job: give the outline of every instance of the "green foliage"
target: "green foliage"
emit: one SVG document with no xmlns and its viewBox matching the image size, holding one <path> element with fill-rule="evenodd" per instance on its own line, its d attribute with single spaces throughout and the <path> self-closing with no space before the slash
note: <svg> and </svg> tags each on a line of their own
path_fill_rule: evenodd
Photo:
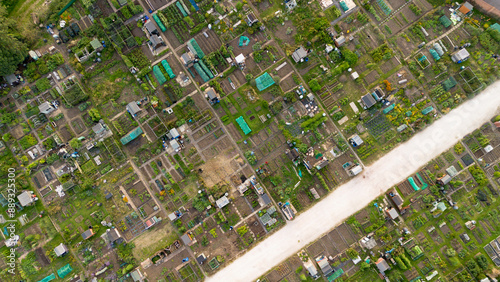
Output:
<svg viewBox="0 0 500 282">
<path fill-rule="evenodd" d="M 349 64 L 351 67 L 355 65 L 356 64 L 358 60 L 358 56 L 353 52 L 347 48 L 343 48 L 342 50 L 342 54 L 345 59 Z"/>
<path fill-rule="evenodd" d="M 475 257 L 478 266 L 484 271 L 485 270 L 489 269 L 489 261 L 487 257 L 483 254 L 482 253 Z"/>
<path fill-rule="evenodd" d="M 91 118 L 94 122 L 98 122 L 101 118 L 99 111 L 95 108 L 93 108 L 89 110 L 88 113 Z"/>
<path fill-rule="evenodd" d="M 81 147 L 82 146 L 82 142 L 77 138 L 72 138 L 74 139 L 70 140 L 69 144 L 72 148 L 77 149 Z"/>
<path fill-rule="evenodd" d="M 484 172 L 479 166 L 475 165 L 472 166 L 468 168 L 468 169 L 479 186 L 484 186 L 488 184 L 489 182 Z"/>
<path fill-rule="evenodd" d="M 37 144 L 38 142 L 35 137 L 31 134 L 29 134 L 20 139 L 19 142 L 20 146 L 24 149 L 27 149 Z"/>
<path fill-rule="evenodd" d="M 322 88 L 318 81 L 315 79 L 313 79 L 309 81 L 308 84 L 312 92 L 316 92 L 320 90 Z"/>
<path fill-rule="evenodd" d="M 250 164 L 251 165 L 255 165 L 257 162 L 257 158 L 255 154 L 251 151 L 246 151 L 248 152 L 244 152 L 246 153 L 244 154 Z"/>
<path fill-rule="evenodd" d="M 401 270 L 407 270 L 407 266 L 405 265 L 400 257 L 396 257 L 395 259 L 396 263 Z"/>
<path fill-rule="evenodd" d="M 320 112 L 313 117 L 306 120 L 300 124 L 300 128 L 301 127 L 305 130 L 311 130 L 315 129 L 321 125 L 321 124 L 327 120 L 327 117 L 322 115 L 324 114 L 321 112 Z"/>
<path fill-rule="evenodd" d="M 458 143 L 454 146 L 454 151 L 457 155 L 461 155 L 464 151 L 465 148 L 460 142 Z"/>
<path fill-rule="evenodd" d="M 24 60 L 28 54 L 28 50 L 27 45 L 20 40 L 17 34 L 18 30 L 18 24 L 17 22 L 19 19 L 14 20 L 7 17 L 7 13 L 5 7 L 0 6 L 0 16 L 1 20 L 0 29 L 0 76 L 11 75 L 17 68 L 18 64 L 24 61 Z"/>
<path fill-rule="evenodd" d="M 248 231 L 248 227 L 246 225 L 242 225 L 242 226 L 237 228 L 237 232 L 240 236 L 244 236 Z"/>
<path fill-rule="evenodd" d="M 194 208 L 200 212 L 204 211 L 210 204 L 210 203 L 206 197 L 200 193 L 195 197 L 193 199 L 192 204 Z"/>
</svg>

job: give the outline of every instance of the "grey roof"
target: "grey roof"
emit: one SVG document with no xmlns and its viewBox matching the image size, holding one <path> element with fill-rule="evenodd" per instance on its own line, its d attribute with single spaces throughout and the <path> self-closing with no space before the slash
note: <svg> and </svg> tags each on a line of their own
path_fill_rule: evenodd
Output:
<svg viewBox="0 0 500 282">
<path fill-rule="evenodd" d="M 103 123 L 99 123 L 95 125 L 92 128 L 93 132 L 97 134 L 98 134 L 104 131 L 105 129 L 105 127 L 101 124 Z"/>
<path fill-rule="evenodd" d="M 176 138 L 180 136 L 180 135 L 177 130 L 176 128 L 172 128 L 169 133 L 171 134 L 172 138 Z"/>
<path fill-rule="evenodd" d="M 302 47 L 304 46 L 300 46 L 298 49 L 293 52 L 292 57 L 294 60 L 294 61 L 298 63 L 302 59 L 306 57 L 307 55 L 307 51 Z"/>
<path fill-rule="evenodd" d="M 126 106 L 126 108 L 132 115 L 134 115 L 139 112 L 141 111 L 141 110 L 135 101 L 131 102 Z"/>
<path fill-rule="evenodd" d="M 150 34 L 156 31 L 157 31 L 157 29 L 153 22 L 151 21 L 153 20 L 150 20 L 144 25 L 146 29 Z"/>
<path fill-rule="evenodd" d="M 442 177 L 439 180 L 438 178 L 439 183 L 442 183 L 440 184 L 445 185 L 451 182 L 452 178 L 452 177 L 447 174 L 446 175 Z"/>
<path fill-rule="evenodd" d="M 136 270 L 130 273 L 130 274 L 134 282 L 141 281 L 143 281 L 142 276 L 139 271 L 140 270 Z"/>
<path fill-rule="evenodd" d="M 26 206 L 30 205 L 33 201 L 33 199 L 30 191 L 25 191 L 22 193 L 17 197 L 19 201 L 22 206 Z"/>
<path fill-rule="evenodd" d="M 318 273 L 317 269 L 314 264 L 309 261 L 304 264 L 304 265 L 307 270 L 308 271 L 310 275 L 314 277 L 314 276 L 318 275 Z"/>
<path fill-rule="evenodd" d="M 452 55 L 451 57 L 453 62 L 463 61 L 463 60 L 467 59 L 470 55 L 468 51 L 464 48 L 463 48 L 453 54 Z"/>
<path fill-rule="evenodd" d="M 161 39 L 160 37 L 156 35 L 152 35 L 150 38 L 150 41 L 153 47 L 155 47 L 160 44 L 164 44 L 163 43 L 162 37 Z"/>
<path fill-rule="evenodd" d="M 68 250 L 66 246 L 62 243 L 61 244 L 57 246 L 54 250 L 55 254 L 59 257 L 66 253 Z"/>
<path fill-rule="evenodd" d="M 6 83 L 11 84 L 17 81 L 18 80 L 16 76 L 17 75 L 12 74 L 4 76 L 4 79 L 8 82 Z"/>
<path fill-rule="evenodd" d="M 199 255 L 196 259 L 197 261 L 200 265 L 207 260 L 204 254 Z"/>
<path fill-rule="evenodd" d="M 339 46 L 343 45 L 345 42 L 346 41 L 344 36 L 341 36 L 335 39 L 335 41 L 336 45 Z"/>
<path fill-rule="evenodd" d="M 262 194 L 261 196 L 265 206 L 266 205 L 267 205 L 271 203 L 271 201 L 269 197 L 266 193 Z"/>
<path fill-rule="evenodd" d="M 458 172 L 456 168 L 453 165 L 451 166 L 450 167 L 446 169 L 446 172 L 452 177 L 453 177 L 458 174 Z"/>
<path fill-rule="evenodd" d="M 353 142 L 358 146 L 362 144 L 363 142 L 363 140 L 358 136 L 360 135 L 355 135 L 350 138 L 352 141 Z"/>
<path fill-rule="evenodd" d="M 361 99 L 363 103 L 364 103 L 367 108 L 369 108 L 376 104 L 376 101 L 374 97 L 370 94 L 365 94 Z"/>
<path fill-rule="evenodd" d="M 116 228 L 112 228 L 114 229 L 109 230 L 106 232 L 108 239 L 110 242 L 114 242 L 122 237 Z"/>
<path fill-rule="evenodd" d="M 182 242 L 186 245 L 192 244 L 191 243 L 192 241 L 188 234 L 187 233 L 183 235 L 182 234 L 181 238 L 180 238 Z"/>
<path fill-rule="evenodd" d="M 180 146 L 176 140 L 171 140 L 170 143 L 170 147 L 171 145 L 173 149 L 176 150 L 179 148 L 180 148 Z"/>
<path fill-rule="evenodd" d="M 462 5 L 464 6 L 470 10 L 472 11 L 473 9 L 473 5 L 468 2 L 466 2 Z"/>
<path fill-rule="evenodd" d="M 87 239 L 91 237 L 93 234 L 93 230 L 91 229 L 89 229 L 87 230 L 81 234 L 81 235 L 83 239 Z"/>
<path fill-rule="evenodd" d="M 384 260 L 386 259 L 380 258 L 376 263 L 376 265 L 378 269 L 381 273 L 383 273 L 387 270 L 391 268 L 390 267 L 386 261 Z"/>
<path fill-rule="evenodd" d="M 217 99 L 217 95 L 213 89 L 214 88 L 211 88 L 207 89 L 206 93 L 208 97 L 209 100 L 212 100 Z"/>
<path fill-rule="evenodd" d="M 325 256 L 324 258 L 319 260 L 317 258 L 316 260 L 318 264 L 319 267 L 320 265 L 321 270 L 325 276 L 328 276 L 331 272 L 332 274 L 333 270 L 331 266 L 329 265 L 328 260 Z"/>
<path fill-rule="evenodd" d="M 181 55 L 181 60 L 182 60 L 184 64 L 188 64 L 193 61 L 193 57 L 191 53 L 189 52 L 187 52 Z"/>
<path fill-rule="evenodd" d="M 391 208 L 389 209 L 386 210 L 386 211 L 388 214 L 392 219 L 396 219 L 399 215 L 397 211 L 395 210 L 397 209 Z"/>
<path fill-rule="evenodd" d="M 55 109 L 52 105 L 52 104 L 46 101 L 46 102 L 43 103 L 38 106 L 40 112 L 45 113 L 51 112 L 55 110 Z"/>
<path fill-rule="evenodd" d="M 227 197 L 225 196 L 221 197 L 220 199 L 216 200 L 216 205 L 220 208 L 222 208 L 229 204 L 229 201 Z"/>
</svg>

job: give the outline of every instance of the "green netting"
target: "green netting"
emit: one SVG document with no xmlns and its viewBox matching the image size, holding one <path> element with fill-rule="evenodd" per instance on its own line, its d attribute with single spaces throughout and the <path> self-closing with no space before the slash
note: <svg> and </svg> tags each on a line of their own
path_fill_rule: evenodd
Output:
<svg viewBox="0 0 500 282">
<path fill-rule="evenodd" d="M 153 68 L 153 73 L 154 75 L 157 79 L 160 85 L 164 84 L 167 81 L 165 77 L 158 66 L 156 64 Z"/>
<path fill-rule="evenodd" d="M 410 184 L 414 189 L 416 191 L 420 190 L 420 189 L 416 184 L 413 178 L 411 177 L 409 177 L 408 180 Z"/>
<path fill-rule="evenodd" d="M 267 72 L 262 75 L 256 78 L 256 85 L 259 91 L 262 91 L 271 86 L 275 83 L 272 77 Z"/>
<path fill-rule="evenodd" d="M 64 266 L 57 270 L 57 273 L 60 278 L 63 278 L 73 270 L 71 266 L 69 265 L 71 264 L 68 264 Z"/>
<path fill-rule="evenodd" d="M 180 3 L 178 2 L 176 2 L 176 5 L 182 14 L 184 18 L 185 16 L 186 18 L 187 14 L 186 12 Z"/>
<path fill-rule="evenodd" d="M 72 6 L 73 3 L 77 1 L 76 0 L 72 0 L 64 7 L 62 7 L 64 8 L 60 10 L 57 15 L 59 16 L 63 14 L 70 6 Z"/>
<path fill-rule="evenodd" d="M 237 118 L 236 121 L 240 127 L 243 131 L 245 135 L 249 134 L 251 131 L 251 130 L 246 122 L 243 117 L 244 116 L 241 116 Z"/>
<path fill-rule="evenodd" d="M 340 4 L 340 6 L 344 12 L 348 11 L 349 9 L 347 5 L 344 1 L 341 1 Z"/>
<path fill-rule="evenodd" d="M 393 104 L 383 110 L 383 113 L 386 114 L 393 110 L 395 106 L 395 104 Z"/>
<path fill-rule="evenodd" d="M 498 23 L 496 23 L 492 25 L 491 24 L 490 28 L 498 31 L 499 33 L 500 31 L 500 24 Z"/>
<path fill-rule="evenodd" d="M 443 16 L 439 18 L 440 23 L 446 28 L 448 28 L 452 23 L 450 19 L 444 15 Z"/>
<path fill-rule="evenodd" d="M 206 82 L 210 79 L 209 78 L 205 72 L 203 70 L 198 63 L 196 63 L 193 65 L 195 69 L 204 81 L 205 82 Z"/>
<path fill-rule="evenodd" d="M 442 83 L 443 88 L 446 92 L 447 91 L 451 89 L 457 85 L 457 81 L 452 77 L 450 77 Z"/>
<path fill-rule="evenodd" d="M 54 280 L 56 278 L 54 273 L 50 274 L 49 276 L 47 276 L 41 280 L 37 281 L 40 282 L 48 282 Z"/>
<path fill-rule="evenodd" d="M 417 174 L 416 172 L 416 175 L 419 180 L 422 183 L 423 187 L 422 185 L 421 189 L 424 190 L 428 187 L 428 185 L 423 179 L 418 172 Z"/>
<path fill-rule="evenodd" d="M 183 1 L 179 1 L 181 4 L 185 12 L 189 15 L 190 15 L 190 12 L 188 8 Z"/>
<path fill-rule="evenodd" d="M 250 41 L 248 37 L 244 36 L 241 36 L 239 40 L 239 47 L 246 46 L 248 45 Z"/>
<path fill-rule="evenodd" d="M 199 63 L 202 68 L 204 71 L 209 77 L 211 80 L 214 76 L 213 74 L 208 67 L 204 64 L 203 60 L 199 60 Z"/>
<path fill-rule="evenodd" d="M 160 27 L 161 31 L 165 32 L 166 31 L 166 27 L 165 26 L 162 22 L 157 15 L 158 14 L 153 14 L 153 18 L 158 25 Z"/>
<path fill-rule="evenodd" d="M 161 63 L 163 67 L 166 71 L 170 78 L 175 78 L 175 74 L 173 72 L 171 68 L 166 60 L 162 60 Z"/>
<path fill-rule="evenodd" d="M 333 273 L 328 277 L 328 281 L 331 282 L 335 280 L 340 277 L 344 273 L 343 269 L 339 268 L 341 269 L 339 269 Z"/>
<path fill-rule="evenodd" d="M 441 57 L 439 55 L 434 49 L 430 49 L 429 51 L 430 53 L 436 61 L 440 60 Z"/>
<path fill-rule="evenodd" d="M 120 142 L 124 145 L 125 145 L 139 136 L 143 133 L 142 129 L 139 127 L 138 127 L 132 131 L 122 138 L 121 137 Z"/>
<path fill-rule="evenodd" d="M 423 110 L 422 109 L 422 114 L 425 115 L 431 112 L 434 108 L 431 106 L 428 107 Z"/>
<path fill-rule="evenodd" d="M 194 38 L 187 42 L 187 44 L 188 46 L 192 52 L 196 53 L 197 57 L 201 59 L 205 56 L 203 52 Z"/>
</svg>

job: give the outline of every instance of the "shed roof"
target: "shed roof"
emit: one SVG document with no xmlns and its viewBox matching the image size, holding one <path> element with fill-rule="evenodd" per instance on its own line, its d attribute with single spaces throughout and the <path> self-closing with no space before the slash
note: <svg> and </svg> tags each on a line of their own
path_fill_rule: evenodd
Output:
<svg viewBox="0 0 500 282">
<path fill-rule="evenodd" d="M 354 175 L 356 175 L 362 172 L 362 167 L 358 165 L 350 169 L 350 172 Z"/>
<path fill-rule="evenodd" d="M 170 142 L 170 146 L 175 150 L 179 149 L 180 147 L 180 146 L 177 141 L 178 140 L 173 139 L 175 140 L 171 140 Z"/>
<path fill-rule="evenodd" d="M 383 273 L 388 270 L 390 269 L 390 267 L 384 258 L 379 258 L 376 263 L 375 263 L 378 269 L 381 273 Z"/>
<path fill-rule="evenodd" d="M 299 48 L 292 53 L 292 57 L 296 63 L 300 62 L 301 60 L 307 56 L 307 51 L 302 47 L 304 46 L 300 46 Z"/>
<path fill-rule="evenodd" d="M 220 199 L 216 200 L 216 205 L 220 208 L 222 208 L 229 204 L 229 199 L 225 196 L 221 197 Z"/>
<path fill-rule="evenodd" d="M 134 101 L 127 104 L 126 108 L 129 113 L 133 115 L 137 115 L 135 114 L 141 111 L 141 110 L 135 101 Z"/>
<path fill-rule="evenodd" d="M 44 113 L 49 112 L 55 110 L 55 109 L 52 104 L 46 101 L 46 102 L 41 103 L 38 107 L 40 112 Z"/>
<path fill-rule="evenodd" d="M 171 134 L 172 138 L 176 138 L 180 137 L 180 135 L 177 130 L 176 128 L 172 128 L 169 133 Z"/>
<path fill-rule="evenodd" d="M 121 236 L 120 234 L 116 228 L 112 228 L 114 229 L 107 230 L 106 233 L 109 241 L 112 242 L 113 242 L 121 238 Z"/>
<path fill-rule="evenodd" d="M 202 264 L 207 260 L 206 256 L 203 254 L 199 255 L 196 259 L 197 261 L 200 265 Z"/>
<path fill-rule="evenodd" d="M 62 243 L 61 244 L 54 248 L 55 255 L 59 257 L 66 253 L 68 250 L 66 246 Z"/>
<path fill-rule="evenodd" d="M 363 142 L 363 141 L 360 136 L 356 134 L 357 135 L 355 135 L 350 138 L 352 142 L 353 142 L 358 146 L 362 144 Z"/>
<path fill-rule="evenodd" d="M 236 64 L 237 63 L 239 64 L 244 62 L 245 60 L 245 56 L 243 54 L 239 54 L 239 55 L 235 57 Z"/>
<path fill-rule="evenodd" d="M 188 245 L 192 243 L 192 241 L 188 234 L 187 233 L 183 235 L 182 235 L 180 239 L 181 239 L 182 242 L 186 245 Z"/>
<path fill-rule="evenodd" d="M 376 101 L 374 97 L 369 93 L 365 95 L 364 95 L 361 99 L 363 103 L 367 108 L 371 108 L 372 106 L 376 104 Z"/>
<path fill-rule="evenodd" d="M 93 234 L 94 236 L 94 233 L 92 229 L 89 229 L 87 230 L 81 234 L 81 235 L 84 240 L 90 238 Z"/>
<path fill-rule="evenodd" d="M 152 21 L 153 20 L 150 20 L 146 22 L 144 26 L 145 26 L 146 30 L 150 33 L 152 33 L 156 31 L 157 31 L 156 27 Z"/>
<path fill-rule="evenodd" d="M 102 123 L 99 123 L 97 124 L 92 127 L 92 131 L 97 134 L 98 134 L 104 131 L 105 129 L 105 128 Z"/>
<path fill-rule="evenodd" d="M 26 206 L 30 205 L 33 201 L 33 198 L 31 192 L 27 191 L 25 191 L 22 193 L 17 197 L 20 203 L 23 207 Z"/>
<path fill-rule="evenodd" d="M 462 61 L 466 59 L 470 56 L 469 52 L 464 48 L 452 54 L 452 60 L 453 62 L 457 62 Z"/>
<path fill-rule="evenodd" d="M 215 90 L 211 87 L 209 87 L 205 92 L 207 96 L 208 99 L 212 101 L 213 100 L 218 98 L 216 93 Z"/>
<path fill-rule="evenodd" d="M 314 277 L 314 276 L 318 275 L 318 273 L 317 269 L 313 263 L 309 260 L 308 261 L 304 263 L 305 268 L 306 268 L 310 275 Z"/>
<path fill-rule="evenodd" d="M 271 203 L 271 201 L 269 197 L 266 193 L 265 193 L 261 195 L 264 205 L 267 205 Z"/>
</svg>

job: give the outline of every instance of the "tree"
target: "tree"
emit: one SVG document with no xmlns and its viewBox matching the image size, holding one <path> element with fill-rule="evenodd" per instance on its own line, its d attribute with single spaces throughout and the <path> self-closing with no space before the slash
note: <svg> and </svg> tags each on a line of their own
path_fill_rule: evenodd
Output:
<svg viewBox="0 0 500 282">
<path fill-rule="evenodd" d="M 452 248 L 450 248 L 448 247 L 446 251 L 446 255 L 449 257 L 452 257 L 456 255 L 456 251 Z"/>
<path fill-rule="evenodd" d="M 488 260 L 484 254 L 481 254 L 476 257 L 476 261 L 479 267 L 483 270 L 487 270 L 489 267 L 489 265 Z"/>
<path fill-rule="evenodd" d="M 363 261 L 360 265 L 360 269 L 361 271 L 365 271 L 365 270 L 369 269 L 370 265 L 365 261 Z"/>
<path fill-rule="evenodd" d="M 316 92 L 320 90 L 321 89 L 321 85 L 319 83 L 316 79 L 313 79 L 309 81 L 308 84 L 311 89 L 311 91 Z"/>
<path fill-rule="evenodd" d="M 11 74 L 16 70 L 18 65 L 23 61 L 28 54 L 28 49 L 25 43 L 21 42 L 14 33 L 18 31 L 15 29 L 16 23 L 12 19 L 8 18 L 6 10 L 4 6 L 0 5 L 0 76 L 3 76 Z"/>
<path fill-rule="evenodd" d="M 297 145 L 298 150 L 302 153 L 306 153 L 309 147 L 308 148 L 307 144 L 303 143 Z"/>
<path fill-rule="evenodd" d="M 252 74 L 249 73 L 245 75 L 245 77 L 247 81 L 248 82 L 249 82 L 254 78 Z"/>
<path fill-rule="evenodd" d="M 73 139 L 69 141 L 69 145 L 74 149 L 77 149 L 81 147 L 82 146 L 82 142 L 78 139 L 77 138 L 73 138 Z"/>
<path fill-rule="evenodd" d="M 358 60 L 358 56 L 353 52 L 347 48 L 343 48 L 342 55 L 343 55 L 345 60 L 349 63 L 350 66 L 354 66 L 357 62 Z"/>
</svg>

